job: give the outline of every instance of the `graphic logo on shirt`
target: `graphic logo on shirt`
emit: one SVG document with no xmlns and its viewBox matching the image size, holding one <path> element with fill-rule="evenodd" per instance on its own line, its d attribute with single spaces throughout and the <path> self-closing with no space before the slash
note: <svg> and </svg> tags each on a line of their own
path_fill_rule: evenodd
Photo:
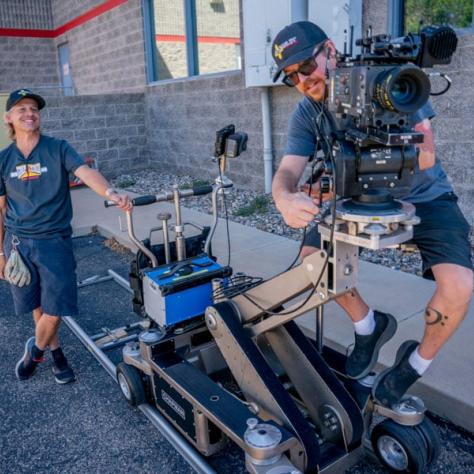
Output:
<svg viewBox="0 0 474 474">
<path fill-rule="evenodd" d="M 42 174 L 43 173 L 48 171 L 47 167 L 41 167 L 41 163 L 36 163 L 32 164 L 24 164 L 16 166 L 16 170 L 9 175 L 13 178 L 17 178 L 22 181 L 27 181 L 39 179 Z"/>
</svg>

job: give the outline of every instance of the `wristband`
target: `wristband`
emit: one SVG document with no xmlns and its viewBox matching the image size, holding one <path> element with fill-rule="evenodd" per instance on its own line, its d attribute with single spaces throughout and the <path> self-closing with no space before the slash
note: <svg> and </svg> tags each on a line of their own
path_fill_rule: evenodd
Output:
<svg viewBox="0 0 474 474">
<path fill-rule="evenodd" d="M 108 198 L 111 194 L 117 193 L 117 192 L 114 188 L 110 187 L 106 189 L 105 194 Z"/>
</svg>

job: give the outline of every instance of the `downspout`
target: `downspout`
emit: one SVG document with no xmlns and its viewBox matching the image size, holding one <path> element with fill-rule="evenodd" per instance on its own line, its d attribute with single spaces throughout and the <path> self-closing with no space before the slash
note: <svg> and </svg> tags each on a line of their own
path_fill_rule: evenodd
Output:
<svg viewBox="0 0 474 474">
<path fill-rule="evenodd" d="M 261 92 L 262 125 L 263 131 L 263 147 L 264 169 L 265 194 L 271 193 L 273 174 L 273 160 L 272 137 L 271 115 L 271 111 L 269 95 L 269 87 L 262 87 Z"/>
</svg>

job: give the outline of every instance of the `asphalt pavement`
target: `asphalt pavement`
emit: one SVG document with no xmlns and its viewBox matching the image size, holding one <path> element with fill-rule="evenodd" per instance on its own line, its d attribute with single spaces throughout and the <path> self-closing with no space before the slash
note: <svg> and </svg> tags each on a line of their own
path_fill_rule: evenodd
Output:
<svg viewBox="0 0 474 474">
<path fill-rule="evenodd" d="M 7 284 L 0 281 L 0 330 L 3 353 L 0 362 L 0 473 L 69 473 L 191 473 L 192 469 L 141 413 L 127 404 L 115 383 L 65 325 L 61 328 L 61 336 L 66 354 L 77 375 L 77 382 L 63 386 L 56 384 L 51 373 L 50 355 L 30 380 L 20 382 L 15 378 L 14 367 L 23 352 L 24 343 L 33 333 L 33 322 L 29 316 L 15 316 Z M 132 312 L 130 295 L 113 281 L 96 284 L 79 289 L 80 314 L 75 320 L 91 335 L 105 327 L 111 328 L 137 321 L 136 315 Z M 115 252 L 104 246 L 102 237 L 96 235 L 73 239 L 78 266 L 78 279 L 83 280 L 94 275 L 104 276 L 109 268 L 126 277 L 131 254 Z M 430 472 L 437 473 L 464 474 L 474 472 L 474 443 L 471 435 L 441 422 L 437 424 L 442 440 L 442 450 L 440 458 Z M 218 473 L 244 474 L 243 454 L 230 444 L 225 451 L 208 459 Z M 386 472 L 368 456 L 347 472 L 355 474 Z M 112 356 L 118 361 L 119 353 Z"/>
</svg>

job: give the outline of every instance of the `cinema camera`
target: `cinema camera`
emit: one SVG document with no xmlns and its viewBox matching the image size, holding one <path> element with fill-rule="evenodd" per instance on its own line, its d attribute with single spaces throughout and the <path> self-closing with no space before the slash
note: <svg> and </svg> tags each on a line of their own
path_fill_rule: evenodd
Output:
<svg viewBox="0 0 474 474">
<path fill-rule="evenodd" d="M 372 36 L 369 28 L 366 37 L 356 41 L 362 52 L 355 57 L 345 52 L 337 55 L 335 68 L 328 71 L 329 91 L 326 106 L 335 120 L 338 129 L 330 145 L 332 152 L 326 155 L 323 168 L 325 175 L 321 183 L 324 192 L 334 188 L 338 197 L 343 199 L 337 203 L 336 217 L 350 223 L 348 233 L 352 235 L 365 234 L 372 237 L 371 243 L 365 244 L 359 239 L 352 240 L 354 244 L 378 249 L 382 246 L 374 236 L 391 234 L 392 238 L 387 244 L 394 244 L 411 238 L 412 227 L 417 221 L 413 205 L 393 199 L 405 195 L 409 191 L 417 159 L 417 149 L 415 145 L 423 142 L 423 134 L 414 130 L 413 115 L 427 103 L 430 95 L 440 95 L 447 91 L 451 82 L 448 76 L 438 73 L 425 73 L 422 68 L 430 68 L 437 64 L 448 64 L 457 46 L 457 36 L 453 29 L 447 26 L 430 26 L 422 29 L 419 33 L 393 39 L 387 35 Z M 431 93 L 430 76 L 440 76 L 446 80 L 446 88 L 439 93 Z M 393 239 L 393 231 L 399 231 L 400 223 L 407 232 L 403 236 Z"/>
</svg>

